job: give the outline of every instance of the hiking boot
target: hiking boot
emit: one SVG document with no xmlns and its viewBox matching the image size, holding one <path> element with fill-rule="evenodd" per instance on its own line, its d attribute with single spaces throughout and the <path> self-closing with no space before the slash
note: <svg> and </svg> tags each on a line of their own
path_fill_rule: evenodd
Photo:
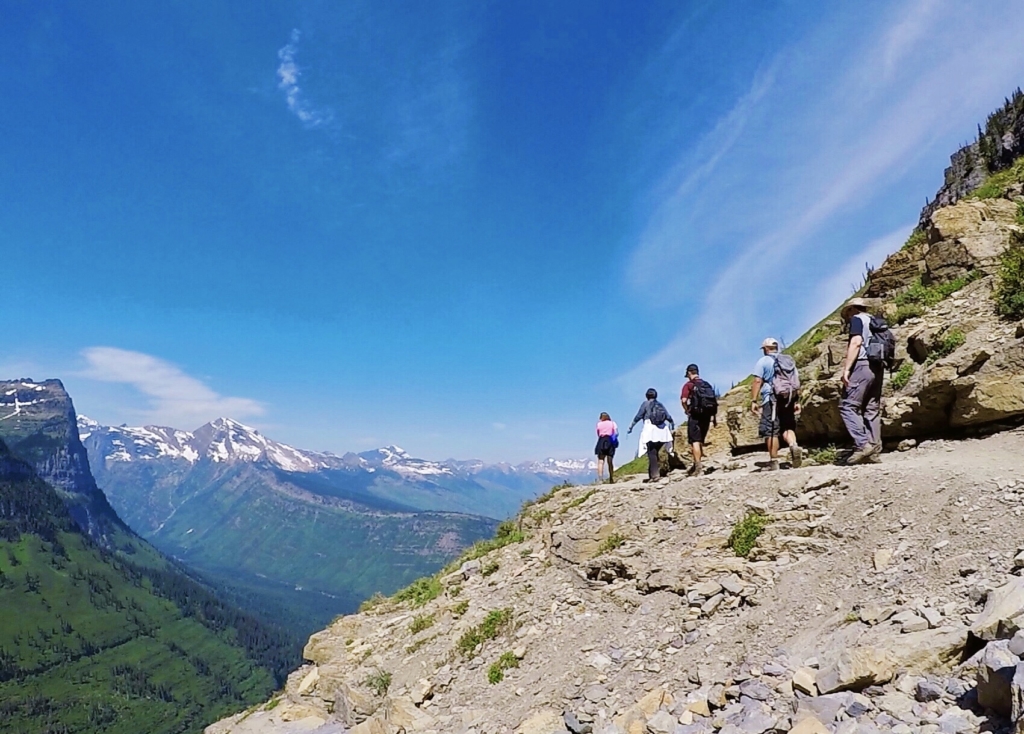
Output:
<svg viewBox="0 0 1024 734">
<path fill-rule="evenodd" d="M 702 462 L 697 462 L 692 466 L 690 474 L 692 476 L 698 476 L 698 477 L 703 475 L 703 469 Z"/>
<path fill-rule="evenodd" d="M 790 447 L 789 451 L 791 464 L 793 468 L 799 468 L 802 464 L 803 456 L 803 452 L 800 446 L 795 445 Z"/>
<path fill-rule="evenodd" d="M 866 462 L 864 461 L 878 452 L 875 445 L 871 443 L 867 443 L 856 449 L 849 457 L 846 463 L 849 465 L 856 465 Z"/>
<path fill-rule="evenodd" d="M 767 470 L 770 471 L 780 471 L 780 463 L 778 459 L 772 459 L 769 463 Z"/>
</svg>

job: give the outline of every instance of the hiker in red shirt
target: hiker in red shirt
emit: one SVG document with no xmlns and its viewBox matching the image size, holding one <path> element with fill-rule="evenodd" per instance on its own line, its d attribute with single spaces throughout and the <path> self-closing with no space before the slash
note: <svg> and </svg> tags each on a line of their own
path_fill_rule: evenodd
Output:
<svg viewBox="0 0 1024 734">
<path fill-rule="evenodd" d="M 682 406 L 688 417 L 687 424 L 687 437 L 691 447 L 693 464 L 688 472 L 688 476 L 700 476 L 703 472 L 703 447 L 712 424 L 717 425 L 717 417 L 718 405 L 716 392 L 712 386 L 701 378 L 697 364 L 689 364 L 686 370 L 687 381 L 682 387 L 680 400 Z"/>
</svg>

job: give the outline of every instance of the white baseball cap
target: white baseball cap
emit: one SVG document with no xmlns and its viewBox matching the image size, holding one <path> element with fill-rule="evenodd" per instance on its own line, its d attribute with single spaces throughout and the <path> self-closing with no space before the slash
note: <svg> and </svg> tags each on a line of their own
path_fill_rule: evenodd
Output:
<svg viewBox="0 0 1024 734">
<path fill-rule="evenodd" d="M 761 348 L 773 348 L 777 349 L 779 347 L 779 343 L 776 339 L 772 337 L 767 337 L 762 343 Z"/>
</svg>

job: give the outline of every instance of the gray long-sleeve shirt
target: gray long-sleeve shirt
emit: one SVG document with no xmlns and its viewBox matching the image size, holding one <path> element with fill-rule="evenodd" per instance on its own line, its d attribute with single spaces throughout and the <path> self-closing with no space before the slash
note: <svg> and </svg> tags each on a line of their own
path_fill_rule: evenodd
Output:
<svg viewBox="0 0 1024 734">
<path fill-rule="evenodd" d="M 656 399 L 651 399 L 644 402 L 641 406 L 629 427 L 630 431 L 638 423 L 649 419 L 653 412 L 654 405 L 661 403 Z M 673 419 L 665 408 L 665 414 L 668 416 L 667 421 L 674 431 L 675 424 Z"/>
</svg>

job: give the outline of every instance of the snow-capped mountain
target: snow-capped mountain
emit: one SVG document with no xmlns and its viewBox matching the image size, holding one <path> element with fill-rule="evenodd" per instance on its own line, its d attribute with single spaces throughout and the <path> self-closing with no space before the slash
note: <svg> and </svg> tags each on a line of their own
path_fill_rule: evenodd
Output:
<svg viewBox="0 0 1024 734">
<path fill-rule="evenodd" d="M 548 459 L 518 464 L 489 464 L 476 460 L 463 461 L 451 459 L 440 462 L 413 457 L 400 447 L 391 445 L 369 451 L 338 456 L 330 453 L 302 450 L 267 438 L 256 429 L 227 418 L 219 418 L 191 432 L 173 428 L 155 426 L 135 427 L 106 427 L 85 416 L 78 416 L 79 435 L 90 451 L 106 463 L 167 460 L 196 463 L 204 459 L 217 463 L 251 462 L 268 464 L 285 472 L 312 473 L 332 470 L 347 471 L 363 470 L 367 472 L 387 471 L 408 479 L 468 478 L 481 473 L 537 476 L 557 480 L 588 481 L 595 467 L 592 459 Z"/>
</svg>

